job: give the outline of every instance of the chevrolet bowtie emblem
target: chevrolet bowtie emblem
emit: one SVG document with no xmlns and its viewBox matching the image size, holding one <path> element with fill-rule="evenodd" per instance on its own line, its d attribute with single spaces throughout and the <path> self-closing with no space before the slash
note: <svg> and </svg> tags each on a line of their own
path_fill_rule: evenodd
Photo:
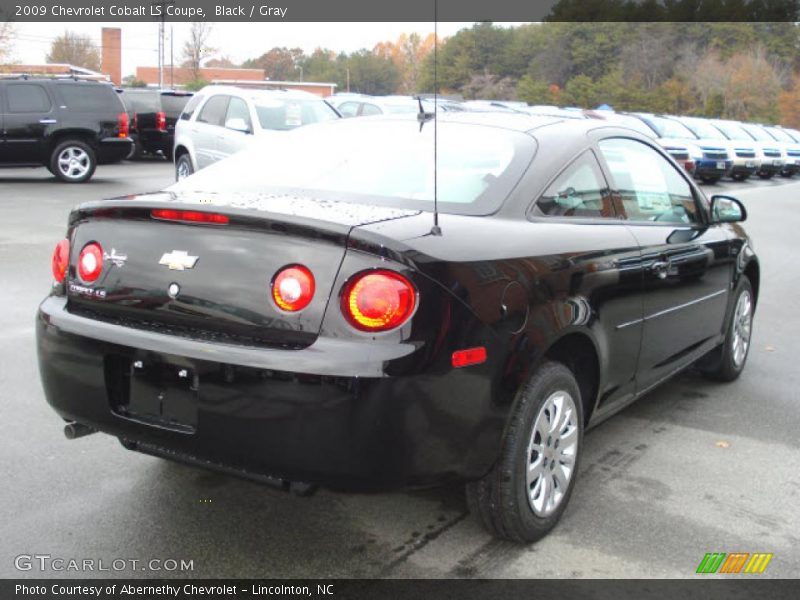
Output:
<svg viewBox="0 0 800 600">
<path fill-rule="evenodd" d="M 199 256 L 191 256 L 185 251 L 172 250 L 172 252 L 166 253 L 160 259 L 159 264 L 166 266 L 171 270 L 179 270 L 192 269 L 198 261 Z"/>
</svg>

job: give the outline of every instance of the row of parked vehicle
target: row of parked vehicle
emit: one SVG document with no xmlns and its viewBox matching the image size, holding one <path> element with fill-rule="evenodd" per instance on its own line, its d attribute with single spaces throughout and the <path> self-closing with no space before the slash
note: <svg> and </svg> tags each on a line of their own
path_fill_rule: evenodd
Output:
<svg viewBox="0 0 800 600">
<path fill-rule="evenodd" d="M 766 179 L 776 175 L 791 177 L 800 170 L 800 130 L 725 120 L 600 110 L 566 109 L 547 105 L 531 106 L 521 102 L 434 100 L 400 96 L 375 97 L 358 94 L 337 94 L 326 99 L 302 91 L 249 89 L 230 86 L 208 86 L 196 94 L 182 91 L 150 89 L 115 89 L 106 83 L 75 78 L 49 78 L 15 75 L 0 77 L 0 166 L 45 166 L 59 179 L 73 184 L 90 180 L 97 165 L 150 155 L 161 155 L 174 162 L 178 180 L 245 148 L 255 138 L 273 135 L 304 125 L 333 119 L 439 110 L 445 112 L 508 112 L 573 119 L 601 119 L 629 128 L 656 140 L 693 176 L 708 184 L 727 176 L 742 181 L 754 175 Z"/>
</svg>

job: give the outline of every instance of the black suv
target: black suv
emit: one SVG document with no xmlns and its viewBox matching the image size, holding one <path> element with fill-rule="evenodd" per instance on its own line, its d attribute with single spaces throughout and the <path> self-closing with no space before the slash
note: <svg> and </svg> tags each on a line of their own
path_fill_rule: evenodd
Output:
<svg viewBox="0 0 800 600">
<path fill-rule="evenodd" d="M 113 87 L 107 83 L 77 79 L 41 78 L 20 76 L 0 79 L 0 166 L 9 167 L 45 166 L 61 181 L 72 183 L 85 182 L 91 178 L 97 165 L 119 162 L 129 154 L 133 143 L 128 134 L 129 121 L 123 105 Z"/>
<path fill-rule="evenodd" d="M 189 92 L 151 89 L 125 89 L 121 94 L 131 125 L 130 131 L 134 146 L 129 158 L 140 158 L 145 154 L 155 155 L 160 152 L 171 161 L 174 143 L 175 125 L 184 107 L 193 94 Z"/>
</svg>

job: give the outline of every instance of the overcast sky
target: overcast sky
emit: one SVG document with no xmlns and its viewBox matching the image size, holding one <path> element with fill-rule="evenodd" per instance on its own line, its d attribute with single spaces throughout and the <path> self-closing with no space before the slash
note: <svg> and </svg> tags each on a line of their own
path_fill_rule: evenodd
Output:
<svg viewBox="0 0 800 600">
<path fill-rule="evenodd" d="M 434 30 L 434 22 L 398 23 L 215 23 L 210 44 L 218 50 L 217 55 L 226 55 L 236 63 L 259 56 L 274 46 L 299 47 L 308 53 L 319 47 L 348 52 L 366 48 L 370 49 L 380 41 L 395 40 L 402 33 L 416 32 L 424 36 Z M 15 24 L 16 39 L 13 58 L 22 63 L 44 63 L 52 41 L 66 29 L 90 35 L 99 47 L 101 27 L 122 27 L 123 76 L 135 73 L 136 66 L 157 66 L 158 26 L 154 23 L 20 23 Z M 188 34 L 191 23 L 166 24 L 167 37 L 174 27 L 174 47 L 176 64 L 180 62 L 180 50 Z M 470 27 L 471 23 L 440 23 L 438 29 L 440 37 L 450 36 L 463 27 Z M 166 63 L 169 63 L 169 38 L 166 43 Z"/>
</svg>

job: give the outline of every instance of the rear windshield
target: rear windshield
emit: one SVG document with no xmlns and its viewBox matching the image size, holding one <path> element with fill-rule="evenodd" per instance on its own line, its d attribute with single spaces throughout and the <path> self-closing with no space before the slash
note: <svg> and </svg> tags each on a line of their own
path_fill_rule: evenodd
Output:
<svg viewBox="0 0 800 600">
<path fill-rule="evenodd" d="M 133 112 L 142 113 L 154 113 L 160 110 L 159 97 L 158 92 L 152 91 L 125 91 L 122 95 L 123 100 L 128 110 Z"/>
<path fill-rule="evenodd" d="M 263 129 L 285 131 L 308 124 L 337 119 L 338 115 L 324 100 L 312 98 L 306 99 L 256 96 L 252 98 L 255 106 L 259 122 Z"/>
<path fill-rule="evenodd" d="M 434 123 L 428 123 L 420 130 L 417 120 L 380 121 L 348 119 L 299 129 L 288 134 L 277 145 L 273 139 L 263 141 L 184 180 L 168 189 L 211 193 L 285 191 L 345 201 L 359 202 L 411 209 L 432 210 L 435 185 L 440 211 L 458 214 L 489 214 L 497 210 L 521 177 L 534 155 L 535 143 L 532 137 L 524 133 L 493 127 L 442 122 L 438 126 L 437 160 L 434 159 Z M 434 164 L 439 167 L 435 178 Z"/>
<path fill-rule="evenodd" d="M 191 94 L 161 94 L 161 109 L 169 116 L 178 117 L 192 96 Z"/>
<path fill-rule="evenodd" d="M 68 109 L 77 112 L 120 112 L 123 108 L 122 102 L 118 99 L 118 95 L 110 85 L 81 83 L 59 83 L 58 88 L 61 98 Z"/>
</svg>

